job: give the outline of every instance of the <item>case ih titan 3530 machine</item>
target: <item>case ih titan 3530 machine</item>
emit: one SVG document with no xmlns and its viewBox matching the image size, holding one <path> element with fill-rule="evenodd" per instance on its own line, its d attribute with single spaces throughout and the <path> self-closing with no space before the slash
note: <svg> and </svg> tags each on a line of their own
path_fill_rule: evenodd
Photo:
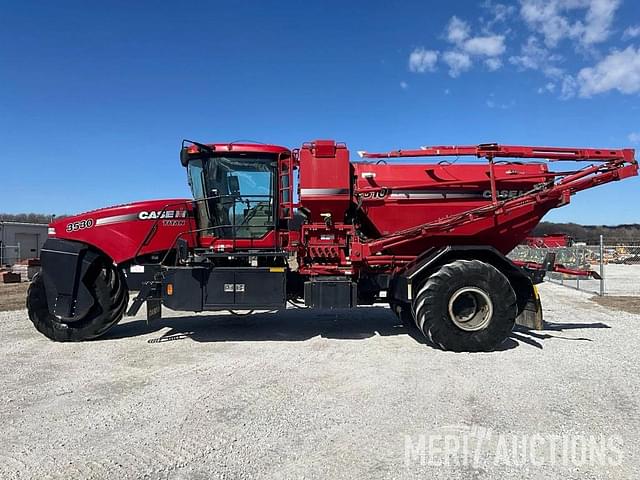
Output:
<svg viewBox="0 0 640 480">
<path fill-rule="evenodd" d="M 496 144 L 430 147 L 381 153 L 360 153 L 364 160 L 351 163 L 346 145 L 319 139 L 294 150 L 272 145 L 237 143 L 208 145 L 184 140 L 180 156 L 195 199 L 154 200 L 101 209 L 53 222 L 41 256 L 43 270 L 33 281 L 26 299 L 30 318 L 40 332 L 56 341 L 74 341 L 97 338 L 118 322 L 127 310 L 130 289 L 139 292 L 127 313 L 133 316 L 146 300 L 148 319 L 160 318 L 162 304 L 170 309 L 189 311 L 271 309 L 285 308 L 288 301 L 316 308 L 343 308 L 386 301 L 406 325 L 419 329 L 433 346 L 455 351 L 487 351 L 497 346 L 509 335 L 517 318 L 535 298 L 534 283 L 541 281 L 540 265 L 516 265 L 504 256 L 522 241 L 550 209 L 567 204 L 572 193 L 638 174 L 633 150 L 506 146 Z M 473 156 L 484 160 L 462 164 L 451 161 L 403 164 L 396 159 L 420 157 L 456 157 Z M 588 166 L 568 171 L 550 171 L 545 161 L 592 162 Z M 544 269 L 567 270 L 546 260 Z M 540 159 L 526 163 L 519 159 Z"/>
</svg>

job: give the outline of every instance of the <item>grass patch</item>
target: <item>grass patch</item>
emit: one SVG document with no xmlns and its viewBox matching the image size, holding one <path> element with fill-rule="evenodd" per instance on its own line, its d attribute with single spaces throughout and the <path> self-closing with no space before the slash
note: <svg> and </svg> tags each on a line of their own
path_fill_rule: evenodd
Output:
<svg viewBox="0 0 640 480">
<path fill-rule="evenodd" d="M 29 282 L 24 282 L 20 283 L 14 283 L 6 284 L 0 283 L 0 311 L 5 311 L 25 309 L 26 307 L 26 299 Z"/>
</svg>

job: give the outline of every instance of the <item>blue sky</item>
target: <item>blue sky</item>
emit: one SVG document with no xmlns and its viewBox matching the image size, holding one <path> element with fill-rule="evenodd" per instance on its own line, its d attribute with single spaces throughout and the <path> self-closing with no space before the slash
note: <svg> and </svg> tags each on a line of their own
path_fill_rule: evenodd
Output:
<svg viewBox="0 0 640 480">
<path fill-rule="evenodd" d="M 287 2 L 132 2 L 0 1 L 0 136 L 3 179 L 0 212 L 70 213 L 136 200 L 190 195 L 177 153 L 182 137 L 206 141 L 255 140 L 294 147 L 314 138 L 332 138 L 347 142 L 352 152 L 413 148 L 427 144 L 472 144 L 486 142 L 539 145 L 612 147 L 639 146 L 640 134 L 640 3 L 634 0 L 556 0 L 421 2 L 363 1 Z M 639 222 L 640 181 L 636 178 L 578 194 L 571 205 L 552 212 L 548 220 L 600 224 Z"/>
</svg>

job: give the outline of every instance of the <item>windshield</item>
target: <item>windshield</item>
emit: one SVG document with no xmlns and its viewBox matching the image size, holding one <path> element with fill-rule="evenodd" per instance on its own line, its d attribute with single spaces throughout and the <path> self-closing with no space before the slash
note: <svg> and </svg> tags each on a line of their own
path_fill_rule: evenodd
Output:
<svg viewBox="0 0 640 480">
<path fill-rule="evenodd" d="M 210 229 L 203 233 L 222 238 L 261 238 L 270 230 L 274 228 L 273 203 L 274 177 L 275 161 L 271 158 L 259 158 L 243 156 L 228 157 L 214 157 L 207 159 L 190 161 L 188 168 L 189 182 L 195 199 L 198 200 L 198 211 L 200 227 Z"/>
</svg>

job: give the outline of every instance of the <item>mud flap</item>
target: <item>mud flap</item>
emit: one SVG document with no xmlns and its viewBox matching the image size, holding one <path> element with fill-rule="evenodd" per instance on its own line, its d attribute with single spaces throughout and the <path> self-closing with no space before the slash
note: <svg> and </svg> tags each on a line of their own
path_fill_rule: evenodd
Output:
<svg viewBox="0 0 640 480">
<path fill-rule="evenodd" d="M 154 281 L 144 282 L 138 294 L 132 303 L 126 314 L 128 316 L 133 316 L 137 314 L 143 303 L 146 303 L 147 322 L 161 319 L 162 315 L 162 303 L 159 292 L 160 284 Z"/>
<path fill-rule="evenodd" d="M 531 297 L 530 296 L 524 309 L 516 319 L 516 324 L 534 330 L 544 330 L 544 324 L 542 307 L 537 287 L 533 285 Z"/>
<path fill-rule="evenodd" d="M 84 280 L 88 272 L 93 268 L 94 264 L 101 257 L 95 252 L 90 250 L 88 246 L 80 242 L 49 238 L 41 249 L 41 274 L 43 278 L 50 313 L 68 321 L 73 321 L 83 318 L 95 303 L 94 295 L 87 287 Z"/>
<path fill-rule="evenodd" d="M 158 320 L 162 319 L 162 303 L 160 299 L 149 299 L 146 301 L 147 311 L 146 309 L 147 315 L 147 322 Z"/>
</svg>

